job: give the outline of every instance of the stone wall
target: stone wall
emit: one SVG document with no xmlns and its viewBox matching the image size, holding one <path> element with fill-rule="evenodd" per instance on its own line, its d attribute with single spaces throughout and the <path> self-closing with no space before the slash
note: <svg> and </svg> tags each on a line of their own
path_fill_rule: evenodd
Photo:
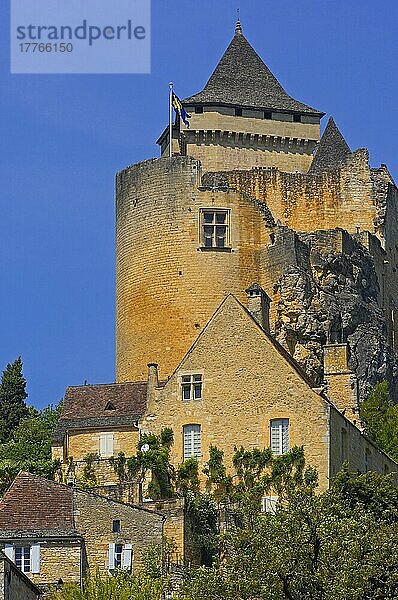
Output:
<svg viewBox="0 0 398 600">
<path fill-rule="evenodd" d="M 162 545 L 162 516 L 151 511 L 130 506 L 93 493 L 84 492 L 75 488 L 75 519 L 76 527 L 84 538 L 88 568 L 95 571 L 98 567 L 100 574 L 108 573 L 109 543 L 132 544 L 133 552 L 133 571 L 140 568 L 142 563 L 142 554 L 148 547 L 155 544 Z M 117 519 L 121 520 L 121 532 L 117 533 L 112 533 L 112 522 Z"/>
<path fill-rule="evenodd" d="M 359 429 L 351 424 L 349 420 L 338 411 L 331 406 L 330 419 L 330 476 L 333 477 L 341 468 L 344 462 L 348 462 L 350 470 L 363 473 L 372 470 L 383 474 L 390 473 L 398 473 L 398 465 L 361 433 Z"/>
<path fill-rule="evenodd" d="M 234 299 L 229 296 L 180 366 L 163 388 L 158 390 L 157 400 L 149 405 L 147 419 L 142 422 L 142 429 L 157 432 L 164 427 L 171 427 L 174 432 L 174 444 L 171 451 L 173 464 L 179 464 L 183 458 L 183 425 L 200 423 L 202 431 L 202 454 L 200 470 L 209 457 L 209 447 L 212 443 L 225 452 L 225 464 L 230 468 L 235 447 L 243 446 L 247 449 L 267 447 L 270 443 L 270 419 L 286 418 L 290 420 L 290 445 L 304 445 L 307 461 L 319 470 L 321 488 L 326 488 L 328 484 L 328 420 L 329 410 L 327 402 L 310 388 L 289 361 L 289 356 L 278 350 Z M 180 372 L 203 372 L 203 400 L 184 402 L 181 397 Z"/>
<path fill-rule="evenodd" d="M 72 457 L 76 461 L 80 461 L 89 454 L 95 454 L 99 455 L 100 449 L 100 433 L 107 433 L 107 428 L 99 429 L 73 430 L 68 432 L 67 439 L 67 456 Z M 136 428 L 120 427 L 113 427 L 109 432 L 113 433 L 114 445 L 114 456 L 117 456 L 119 452 L 123 452 L 128 456 L 135 454 L 138 440 L 138 432 Z"/>
<path fill-rule="evenodd" d="M 116 337 L 117 381 L 146 379 L 148 362 L 160 362 L 160 379 L 170 375 L 222 300 L 229 292 L 233 292 L 244 301 L 244 290 L 256 279 L 258 271 L 258 251 L 269 239 L 265 221 L 269 216 L 262 204 L 236 192 L 205 189 L 199 189 L 199 163 L 191 158 L 175 157 L 148 161 L 133 166 L 120 173 L 117 178 L 117 235 L 116 296 L 117 300 Z M 230 248 L 223 250 L 202 250 L 199 221 L 200 208 L 226 208 L 230 213 Z"/>
<path fill-rule="evenodd" d="M 0 600 L 38 600 L 39 596 L 39 592 L 34 587 L 26 576 L 19 571 L 12 562 L 4 558 L 0 558 Z"/>
<path fill-rule="evenodd" d="M 320 137 L 319 123 L 294 123 L 292 115 L 283 115 L 284 119 L 288 118 L 290 121 L 278 119 L 276 114 L 274 119 L 263 119 L 263 111 L 253 111 L 245 110 L 241 118 L 231 114 L 222 114 L 221 109 L 216 110 L 206 106 L 202 114 L 191 113 L 190 126 L 188 130 L 182 125 L 182 134 L 187 154 L 201 161 L 203 171 L 232 170 L 238 166 L 242 169 L 249 169 L 255 166 L 273 166 L 288 172 L 298 171 L 307 173 L 312 161 L 312 153 Z"/>
</svg>

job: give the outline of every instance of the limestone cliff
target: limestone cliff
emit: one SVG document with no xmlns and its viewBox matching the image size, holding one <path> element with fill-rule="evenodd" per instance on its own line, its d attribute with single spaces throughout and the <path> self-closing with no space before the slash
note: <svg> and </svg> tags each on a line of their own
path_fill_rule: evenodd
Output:
<svg viewBox="0 0 398 600">
<path fill-rule="evenodd" d="M 295 264 L 286 265 L 275 288 L 278 297 L 277 318 L 275 325 L 275 335 L 317 384 L 323 383 L 322 345 L 327 341 L 335 342 L 348 341 L 350 355 L 349 366 L 357 375 L 359 382 L 360 399 L 366 397 L 373 385 L 385 377 L 395 389 L 398 372 L 396 359 L 388 343 L 386 322 L 383 312 L 378 305 L 379 286 L 372 258 L 364 246 L 342 230 L 297 234 L 300 241 L 307 250 Z"/>
</svg>

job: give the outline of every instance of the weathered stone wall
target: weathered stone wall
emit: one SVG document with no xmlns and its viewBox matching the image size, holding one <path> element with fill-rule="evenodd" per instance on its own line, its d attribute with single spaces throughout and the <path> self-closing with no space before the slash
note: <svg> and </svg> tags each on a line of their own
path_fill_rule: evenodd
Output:
<svg viewBox="0 0 398 600">
<path fill-rule="evenodd" d="M 199 163 L 191 158 L 175 157 L 148 161 L 133 166 L 120 173 L 117 178 L 117 235 L 116 296 L 117 300 L 116 335 L 117 381 L 146 379 L 147 364 L 154 361 L 160 363 L 160 375 L 162 379 L 171 374 L 226 294 L 233 292 L 244 301 L 244 290 L 256 279 L 258 272 L 258 252 L 268 238 L 265 223 L 268 214 L 260 203 L 236 192 L 205 189 L 199 190 Z M 212 207 L 230 209 L 230 248 L 225 250 L 202 250 L 199 222 L 200 209 Z"/>
<path fill-rule="evenodd" d="M 76 527 L 84 538 L 88 568 L 94 572 L 98 567 L 100 574 L 108 573 L 109 543 L 132 544 L 133 552 L 133 570 L 140 568 L 142 563 L 142 553 L 150 546 L 156 544 L 160 545 L 162 541 L 162 516 L 148 510 L 137 508 L 113 501 L 103 496 L 80 491 L 75 488 L 75 519 Z M 112 524 L 114 519 L 121 519 L 121 532 L 117 533 L 112 533 Z"/>
<path fill-rule="evenodd" d="M 77 430 L 69 431 L 67 437 L 67 455 L 77 461 L 81 461 L 87 454 L 99 454 L 100 450 L 100 433 L 107 433 L 107 428 L 102 429 L 95 429 Z M 113 433 L 114 443 L 114 456 L 117 456 L 119 452 L 124 452 L 128 457 L 135 453 L 138 440 L 138 432 L 136 428 L 128 427 L 114 427 L 109 431 Z"/>
<path fill-rule="evenodd" d="M 10 561 L 3 559 L 0 562 L 0 600 L 38 600 L 39 594 L 29 582 L 28 578 L 22 574 Z"/>
<path fill-rule="evenodd" d="M 333 477 L 341 468 L 344 462 L 348 461 L 349 467 L 353 472 L 358 471 L 362 473 L 371 470 L 384 474 L 398 472 L 398 465 L 362 434 L 358 428 L 352 425 L 348 419 L 335 409 L 331 407 L 330 418 L 330 476 Z"/>
<path fill-rule="evenodd" d="M 328 483 L 328 430 L 329 408 L 328 403 L 312 390 L 289 362 L 289 358 L 283 358 L 273 344 L 233 298 L 229 297 L 185 358 L 179 369 L 158 392 L 157 400 L 149 406 L 146 420 L 142 424 L 144 429 L 158 433 L 164 426 L 173 428 L 175 441 L 172 450 L 172 462 L 177 465 L 183 458 L 183 425 L 200 423 L 202 431 L 202 455 L 200 467 L 209 459 L 209 447 L 211 443 L 225 452 L 225 464 L 230 467 L 235 447 L 243 446 L 247 449 L 270 446 L 270 419 L 285 418 L 290 419 L 290 445 L 304 445 L 307 461 L 319 470 L 321 488 L 326 488 Z M 181 397 L 180 372 L 203 372 L 203 400 L 184 402 Z"/>
<path fill-rule="evenodd" d="M 206 175 L 206 181 L 210 182 L 213 179 L 222 180 L 233 189 L 246 192 L 265 202 L 276 220 L 296 231 L 310 231 L 340 227 L 352 233 L 356 232 L 357 228 L 374 233 L 378 211 L 373 194 L 373 184 L 371 171 L 368 162 L 368 151 L 361 149 L 353 153 L 344 166 L 339 169 L 318 175 L 307 175 L 299 173 L 287 173 L 275 168 L 258 168 L 250 170 L 234 170 Z"/>
</svg>

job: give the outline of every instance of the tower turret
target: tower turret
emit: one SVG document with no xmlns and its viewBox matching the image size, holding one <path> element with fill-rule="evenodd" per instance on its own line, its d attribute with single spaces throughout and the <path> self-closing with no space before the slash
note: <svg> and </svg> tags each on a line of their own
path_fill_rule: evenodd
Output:
<svg viewBox="0 0 398 600">
<path fill-rule="evenodd" d="M 319 124 L 323 113 L 292 98 L 287 93 L 244 36 L 241 24 L 238 19 L 233 38 L 203 90 L 184 100 L 184 106 L 191 115 L 189 130 L 183 123 L 176 123 L 175 137 L 179 140 L 179 152 L 201 160 L 204 171 L 231 170 L 237 167 L 250 169 L 255 166 L 275 166 L 284 171 L 296 171 L 307 172 L 311 164 L 313 151 L 319 141 L 320 135 Z M 158 141 L 162 149 L 162 155 L 166 154 L 168 146 L 168 132 L 166 129 Z"/>
</svg>

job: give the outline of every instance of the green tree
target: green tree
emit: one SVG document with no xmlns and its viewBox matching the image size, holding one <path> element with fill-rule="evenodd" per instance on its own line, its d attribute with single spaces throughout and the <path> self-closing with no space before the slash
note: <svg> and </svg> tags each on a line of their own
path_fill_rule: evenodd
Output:
<svg viewBox="0 0 398 600">
<path fill-rule="evenodd" d="M 258 470 L 256 466 L 262 462 L 241 449 L 237 457 L 239 470 L 244 462 L 242 476 L 233 476 L 234 486 L 240 489 L 243 481 L 248 482 L 248 490 L 239 495 L 240 515 L 219 538 L 217 562 L 210 568 L 192 569 L 181 590 L 180 597 L 188 600 L 286 600 L 390 600 L 398 598 L 398 548 L 396 541 L 398 530 L 398 491 L 392 475 L 385 476 L 370 472 L 362 475 L 350 473 L 346 468 L 336 476 L 328 491 L 316 494 L 316 476 L 315 471 L 304 466 L 302 449 L 296 449 L 281 457 L 273 457 L 266 470 Z M 280 500 L 274 513 L 262 513 L 252 494 L 262 484 L 264 491 L 278 492 Z"/>
<path fill-rule="evenodd" d="M 394 460 L 398 461 L 398 405 L 393 402 L 391 398 L 388 383 L 385 380 L 374 387 L 367 400 L 362 403 L 360 412 L 366 435 L 372 440 L 384 451 L 391 456 Z"/>
<path fill-rule="evenodd" d="M 98 572 L 92 576 L 88 575 L 84 581 L 83 589 L 77 584 L 65 584 L 61 590 L 53 590 L 50 600 L 160 600 L 164 597 L 164 593 L 167 588 L 167 581 L 161 577 L 153 577 L 145 573 L 133 575 L 123 571 L 120 571 L 114 575 L 106 575 L 101 577 Z"/>
<path fill-rule="evenodd" d="M 5 491 L 19 470 L 25 470 L 52 479 L 58 465 L 51 457 L 51 448 L 52 438 L 60 416 L 61 404 L 56 407 L 51 405 L 40 411 L 30 408 L 28 417 L 22 420 L 14 430 L 12 439 L 6 443 L 0 445 L 0 494 Z"/>
<path fill-rule="evenodd" d="M 29 410 L 25 402 L 27 397 L 26 386 L 26 381 L 22 372 L 22 361 L 20 356 L 12 363 L 8 363 L 2 374 L 0 386 L 0 444 L 9 441 L 12 436 L 14 429 L 19 425 L 20 421 L 28 416 Z"/>
<path fill-rule="evenodd" d="M 174 469 L 170 462 L 170 450 L 174 440 L 172 428 L 164 428 L 159 435 L 149 434 L 143 434 L 139 439 L 136 456 L 126 458 L 123 452 L 117 456 L 109 459 L 120 481 L 137 480 L 142 484 L 145 480 L 148 472 L 150 474 L 150 481 L 148 485 L 148 496 L 154 500 L 170 498 L 175 495 L 174 483 L 175 479 L 175 474 Z"/>
</svg>

